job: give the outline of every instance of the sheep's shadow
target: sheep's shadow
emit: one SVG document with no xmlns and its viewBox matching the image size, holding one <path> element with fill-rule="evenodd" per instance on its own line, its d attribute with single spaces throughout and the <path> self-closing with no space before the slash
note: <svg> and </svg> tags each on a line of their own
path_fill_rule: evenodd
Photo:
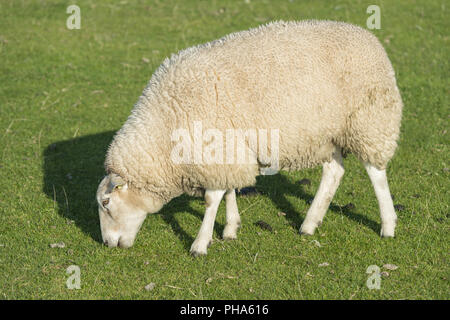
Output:
<svg viewBox="0 0 450 320">
<path fill-rule="evenodd" d="M 307 188 L 297 183 L 292 183 L 286 176 L 279 174 L 271 176 L 260 176 L 257 180 L 256 188 L 264 194 L 269 197 L 278 210 L 286 214 L 286 218 L 293 228 L 299 229 L 305 217 L 306 213 L 300 213 L 291 203 L 286 196 L 290 195 L 303 200 L 310 204 L 314 200 L 314 195 L 304 191 Z M 358 213 L 353 209 L 347 206 L 341 206 L 332 202 L 329 207 L 330 210 L 336 213 L 341 214 L 352 220 L 362 224 L 376 232 L 380 229 L 379 224 Z"/>
<path fill-rule="evenodd" d="M 43 190 L 50 199 L 54 200 L 59 214 L 67 219 L 67 223 L 73 223 L 97 242 L 102 242 L 95 195 L 97 187 L 105 173 L 103 163 L 107 148 L 113 137 L 115 131 L 108 131 L 102 133 L 85 136 L 50 144 L 44 151 L 44 185 Z M 302 186 L 291 182 L 283 175 L 278 174 L 273 176 L 266 176 L 258 177 L 256 188 L 268 196 L 278 209 L 286 213 L 286 217 L 290 222 L 292 226 L 298 228 L 303 221 L 303 217 L 292 205 L 285 196 L 291 195 L 309 202 L 313 199 L 313 195 L 305 192 Z M 186 248 L 190 247 L 194 239 L 190 234 L 186 232 L 175 217 L 176 213 L 182 211 L 187 212 L 199 219 L 199 227 L 203 216 L 203 212 L 199 212 L 191 207 L 192 202 L 195 198 L 184 195 L 173 200 L 160 211 L 161 217 L 171 228 Z M 379 228 L 378 224 L 351 210 L 332 204 L 329 208 L 367 226 L 376 232 Z M 215 230 L 218 234 L 222 234 L 224 226 L 219 223 L 215 223 Z"/>
<path fill-rule="evenodd" d="M 67 219 L 67 223 L 73 223 L 85 233 L 97 241 L 102 242 L 101 237 L 96 200 L 95 196 L 98 185 L 104 175 L 104 166 L 103 168 L 104 157 L 108 146 L 115 132 L 113 131 L 109 131 L 98 134 L 89 135 L 50 144 L 44 151 L 44 185 L 43 190 L 48 197 L 54 200 L 59 214 Z"/>
</svg>

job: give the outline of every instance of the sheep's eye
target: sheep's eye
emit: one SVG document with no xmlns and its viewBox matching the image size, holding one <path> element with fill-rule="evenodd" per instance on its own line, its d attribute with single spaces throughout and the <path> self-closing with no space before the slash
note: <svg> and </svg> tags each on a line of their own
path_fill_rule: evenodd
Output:
<svg viewBox="0 0 450 320">
<path fill-rule="evenodd" d="M 118 185 L 114 188 L 118 190 L 122 188 L 122 185 Z"/>
</svg>

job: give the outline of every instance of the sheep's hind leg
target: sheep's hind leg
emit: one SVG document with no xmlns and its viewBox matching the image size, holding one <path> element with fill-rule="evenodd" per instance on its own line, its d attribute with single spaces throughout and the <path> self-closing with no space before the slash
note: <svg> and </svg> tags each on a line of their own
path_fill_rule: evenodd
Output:
<svg viewBox="0 0 450 320">
<path fill-rule="evenodd" d="M 228 240 L 232 240 L 237 238 L 237 231 L 240 226 L 241 222 L 238 210 L 235 191 L 234 188 L 226 191 L 225 197 L 226 205 L 226 225 L 223 232 L 223 239 Z"/>
<path fill-rule="evenodd" d="M 390 193 L 385 170 L 380 170 L 368 163 L 364 163 L 365 168 L 369 176 L 375 191 L 379 206 L 381 218 L 381 237 L 394 237 L 395 228 L 396 226 L 397 218 L 393 204 L 392 198 Z"/>
<path fill-rule="evenodd" d="M 300 233 L 308 235 L 314 234 L 316 228 L 321 224 L 326 212 L 339 185 L 344 172 L 342 157 L 340 150 L 337 148 L 333 155 L 332 160 L 329 162 L 324 163 L 322 177 L 319 188 L 316 194 L 311 206 L 308 211 L 305 219 L 300 229 Z"/>
<path fill-rule="evenodd" d="M 193 243 L 191 247 L 190 252 L 193 256 L 203 255 L 207 255 L 207 249 L 212 241 L 213 229 L 216 216 L 219 205 L 222 198 L 226 190 L 206 190 L 205 192 L 206 208 L 204 218 L 197 237 Z"/>
</svg>

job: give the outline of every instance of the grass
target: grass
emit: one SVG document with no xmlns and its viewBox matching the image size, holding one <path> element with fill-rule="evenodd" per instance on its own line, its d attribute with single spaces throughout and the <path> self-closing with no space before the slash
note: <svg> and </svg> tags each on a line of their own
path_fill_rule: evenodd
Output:
<svg viewBox="0 0 450 320">
<path fill-rule="evenodd" d="M 449 109 L 449 6 L 443 1 L 248 1 L 68 1 L 0 1 L 0 299 L 379 299 L 449 299 L 449 135 L 448 131 Z M 394 66 L 405 106 L 399 148 L 388 169 L 390 185 L 396 204 L 403 204 L 395 239 L 379 238 L 380 221 L 376 199 L 368 178 L 359 162 L 351 155 L 345 160 L 346 174 L 322 225 L 313 237 L 299 236 L 298 230 L 320 181 L 321 168 L 260 178 L 257 185 L 261 195 L 237 198 L 243 224 L 235 242 L 220 241 L 225 219 L 223 202 L 219 210 L 213 242 L 207 257 L 193 258 L 187 253 L 203 218 L 203 200 L 183 196 L 174 200 L 158 214 L 149 216 L 141 229 L 134 247 L 126 250 L 105 248 L 102 244 L 94 194 L 104 173 L 102 165 L 106 149 L 115 131 L 120 128 L 156 67 L 172 52 L 276 19 L 297 20 L 310 18 L 340 20 L 366 27 L 366 9 L 372 3 L 381 7 L 381 29 L 373 31 L 385 46 Z M 389 262 L 399 268 L 382 277 L 380 290 L 368 290 L 366 268 L 372 264 L 381 267 Z M 81 7 L 81 30 L 68 30 L 66 7 L 74 2 Z M 81 290 L 68 290 L 66 268 L 74 264 L 81 269 Z M 253 223 L 261 219 L 272 226 L 273 232 L 262 230 Z M 301 186 L 294 183 L 303 178 L 309 178 L 313 184 Z M 65 248 L 51 248 L 50 243 L 65 242 Z M 152 281 L 156 287 L 148 292 L 143 287 Z M 354 209 L 342 208 L 351 201 Z M 329 266 L 319 267 L 325 261 Z"/>
</svg>

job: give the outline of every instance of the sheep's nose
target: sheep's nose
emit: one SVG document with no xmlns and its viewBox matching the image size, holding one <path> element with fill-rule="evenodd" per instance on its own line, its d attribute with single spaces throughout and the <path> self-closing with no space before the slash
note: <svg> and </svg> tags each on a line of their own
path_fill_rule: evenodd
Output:
<svg viewBox="0 0 450 320">
<path fill-rule="evenodd" d="M 115 247 L 117 247 L 119 244 L 120 237 L 118 240 L 112 239 L 107 239 L 103 240 L 104 245 L 105 245 L 110 248 Z"/>
</svg>

